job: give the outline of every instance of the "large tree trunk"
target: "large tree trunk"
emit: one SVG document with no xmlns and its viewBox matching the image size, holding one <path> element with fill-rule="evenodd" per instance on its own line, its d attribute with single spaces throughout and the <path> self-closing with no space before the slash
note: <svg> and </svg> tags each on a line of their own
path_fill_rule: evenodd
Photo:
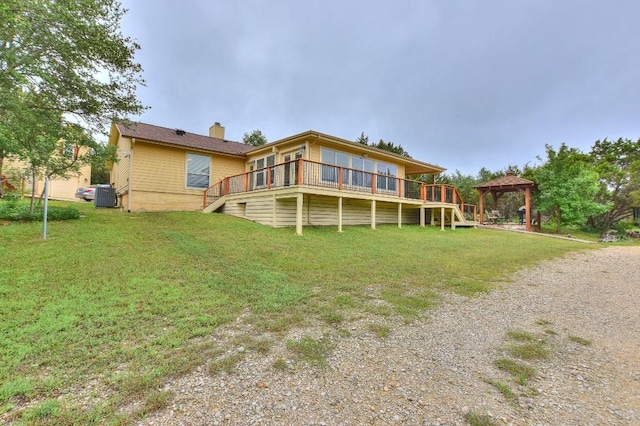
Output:
<svg viewBox="0 0 640 426">
<path fill-rule="evenodd" d="M 561 233 L 562 213 L 560 208 L 558 207 L 556 207 L 556 215 L 555 213 L 556 219 L 556 233 L 559 234 Z"/>
</svg>

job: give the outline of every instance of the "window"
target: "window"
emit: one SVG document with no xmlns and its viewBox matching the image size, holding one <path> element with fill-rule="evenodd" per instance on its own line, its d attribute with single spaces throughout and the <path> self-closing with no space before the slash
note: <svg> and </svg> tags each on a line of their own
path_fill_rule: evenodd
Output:
<svg viewBox="0 0 640 426">
<path fill-rule="evenodd" d="M 210 185 L 210 157 L 201 155 L 188 153 L 187 156 L 187 173 L 186 186 L 190 188 L 207 189 Z"/>
<path fill-rule="evenodd" d="M 378 174 L 377 179 L 377 188 L 381 190 L 396 191 L 396 165 L 380 162 L 378 162 L 377 165 L 377 170 L 376 168 Z"/>
<path fill-rule="evenodd" d="M 382 190 L 395 191 L 397 186 L 395 177 L 397 172 L 397 165 L 381 162 L 376 162 L 368 158 L 356 156 L 332 150 L 323 147 L 321 151 L 322 173 L 322 181 L 338 183 L 339 166 L 343 168 L 342 181 L 344 185 L 350 185 L 354 187 L 372 188 L 373 173 L 378 173 L 376 181 L 376 187 Z"/>
<path fill-rule="evenodd" d="M 262 187 L 266 186 L 267 172 L 267 168 L 271 168 L 271 175 L 270 184 L 274 184 L 274 171 L 273 167 L 275 163 L 275 154 L 271 154 L 271 155 L 255 160 L 255 164 L 254 183 L 255 187 Z"/>
<path fill-rule="evenodd" d="M 352 168 L 357 170 L 352 170 L 352 185 L 364 187 L 371 188 L 372 184 L 372 175 L 375 171 L 375 161 L 361 157 L 352 156 Z"/>
<path fill-rule="evenodd" d="M 323 165 L 322 170 L 322 181 L 338 182 L 338 178 L 339 166 L 343 168 L 342 173 L 342 180 L 343 184 L 348 185 L 350 181 L 349 178 L 349 170 L 347 170 L 350 166 L 350 157 L 348 154 L 324 148 L 322 148 L 321 155 L 321 162 L 327 164 L 338 166 L 334 167 L 326 165 Z"/>
</svg>

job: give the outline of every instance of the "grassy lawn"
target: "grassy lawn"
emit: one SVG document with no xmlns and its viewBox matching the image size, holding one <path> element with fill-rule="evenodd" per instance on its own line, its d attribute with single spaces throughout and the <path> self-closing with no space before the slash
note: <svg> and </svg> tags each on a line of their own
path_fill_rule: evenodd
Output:
<svg viewBox="0 0 640 426">
<path fill-rule="evenodd" d="M 165 379 L 186 373 L 220 353 L 222 344 L 206 337 L 243 313 L 255 330 L 283 335 L 291 327 L 320 322 L 330 327 L 363 313 L 372 297 L 386 301 L 391 312 L 367 312 L 371 315 L 398 314 L 410 321 L 438 303 L 438 296 L 443 290 L 468 295 L 491 290 L 495 283 L 522 267 L 575 250 L 598 247 L 563 240 L 488 230 L 431 228 L 380 226 L 375 231 L 365 227 L 346 227 L 342 234 L 333 227 L 306 227 L 301 238 L 291 229 L 275 229 L 224 215 L 192 212 L 123 214 L 118 210 L 96 209 L 90 204 L 75 204 L 82 211 L 82 219 L 48 223 L 48 240 L 42 241 L 42 223 L 0 224 L 0 416 L 34 424 L 62 424 L 87 423 L 99 419 L 108 423 L 128 423 L 164 404 L 169 397 L 157 391 Z M 89 408 L 60 401 L 57 397 L 93 380 L 110 391 Z M 122 413 L 117 407 L 133 399 L 142 401 L 139 411 Z M 18 410 L 32 401 L 28 410 Z"/>
</svg>

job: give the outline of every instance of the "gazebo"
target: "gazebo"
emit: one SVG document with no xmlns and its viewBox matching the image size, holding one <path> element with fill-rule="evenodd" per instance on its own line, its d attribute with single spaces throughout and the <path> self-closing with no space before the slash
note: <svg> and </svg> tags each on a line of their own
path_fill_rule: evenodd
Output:
<svg viewBox="0 0 640 426">
<path fill-rule="evenodd" d="M 480 195 L 479 200 L 480 220 L 480 224 L 484 224 L 484 198 L 489 192 L 492 196 L 493 202 L 493 206 L 497 211 L 497 203 L 499 198 L 505 193 L 518 191 L 524 193 L 525 197 L 525 218 L 526 230 L 530 231 L 533 229 L 531 217 L 531 192 L 537 188 L 535 182 L 515 176 L 513 172 L 509 171 L 505 176 L 498 178 L 482 184 L 477 185 L 473 187 L 479 191 Z"/>
</svg>

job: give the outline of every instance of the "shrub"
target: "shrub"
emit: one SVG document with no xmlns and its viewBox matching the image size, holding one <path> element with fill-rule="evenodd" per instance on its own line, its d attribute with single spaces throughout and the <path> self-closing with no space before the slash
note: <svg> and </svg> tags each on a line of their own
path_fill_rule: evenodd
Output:
<svg viewBox="0 0 640 426">
<path fill-rule="evenodd" d="M 0 220 L 11 221 L 42 221 L 44 217 L 44 211 L 43 207 L 36 207 L 33 213 L 31 213 L 28 205 L 22 204 L 18 204 L 10 200 L 9 202 L 0 204 Z M 48 220 L 63 220 L 80 219 L 80 212 L 76 208 L 71 206 L 66 207 L 48 206 L 47 215 Z"/>
</svg>

